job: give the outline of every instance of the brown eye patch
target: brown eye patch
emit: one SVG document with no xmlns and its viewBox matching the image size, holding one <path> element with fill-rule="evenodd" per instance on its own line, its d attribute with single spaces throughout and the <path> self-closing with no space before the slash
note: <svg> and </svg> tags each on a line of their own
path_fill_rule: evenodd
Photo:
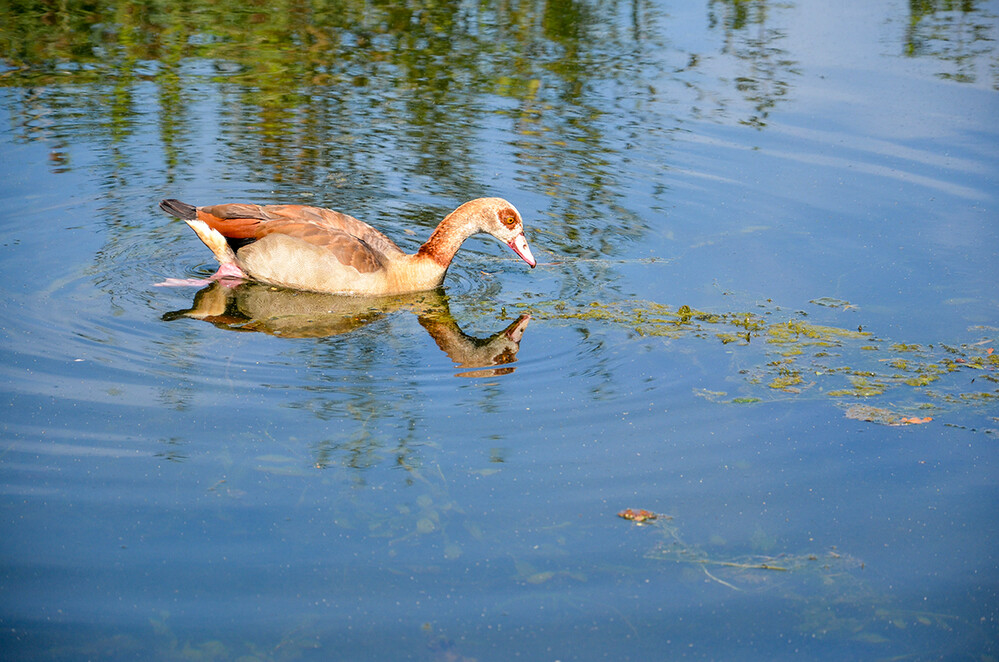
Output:
<svg viewBox="0 0 999 662">
<path fill-rule="evenodd" d="M 508 227 L 513 227 L 517 222 L 517 218 L 516 214 L 513 210 L 509 209 L 504 209 L 499 213 L 499 217 L 502 223 Z"/>
</svg>

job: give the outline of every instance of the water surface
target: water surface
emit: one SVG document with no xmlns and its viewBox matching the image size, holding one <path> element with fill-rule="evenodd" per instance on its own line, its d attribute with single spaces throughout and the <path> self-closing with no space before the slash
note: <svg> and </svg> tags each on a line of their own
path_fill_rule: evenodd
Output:
<svg viewBox="0 0 999 662">
<path fill-rule="evenodd" d="M 0 237 L 5 294 L 0 305 L 3 434 L 0 443 L 0 643 L 6 659 L 626 660 L 673 659 L 992 659 L 999 653 L 997 423 L 999 104 L 998 3 L 718 2 L 286 5 L 264 13 L 228 3 L 167 8 L 124 2 L 7 8 L 0 75 Z M 330 206 L 374 224 L 410 251 L 460 202 L 487 194 L 506 197 L 521 209 L 539 266 L 532 270 L 489 238 L 466 242 L 441 291 L 368 302 L 248 285 L 233 290 L 154 287 L 165 278 L 207 277 L 212 256 L 184 225 L 157 210 L 158 200 L 292 202 Z M 641 527 L 616 515 L 628 507 L 660 515 Z"/>
</svg>

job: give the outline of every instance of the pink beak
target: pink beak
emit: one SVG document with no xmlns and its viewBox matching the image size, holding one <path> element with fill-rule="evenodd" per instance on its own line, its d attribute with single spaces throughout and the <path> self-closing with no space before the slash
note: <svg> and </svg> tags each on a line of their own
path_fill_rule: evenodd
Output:
<svg viewBox="0 0 999 662">
<path fill-rule="evenodd" d="M 521 233 L 508 243 L 509 247 L 520 257 L 533 268 L 536 266 L 536 261 L 527 242 L 525 235 Z"/>
</svg>

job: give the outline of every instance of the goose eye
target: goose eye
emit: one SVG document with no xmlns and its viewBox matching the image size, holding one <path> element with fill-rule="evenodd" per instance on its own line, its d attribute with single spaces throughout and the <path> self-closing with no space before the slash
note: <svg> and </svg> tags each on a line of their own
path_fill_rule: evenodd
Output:
<svg viewBox="0 0 999 662">
<path fill-rule="evenodd" d="M 513 227 L 517 221 L 516 216 L 511 210 L 506 210 L 500 213 L 500 219 L 503 224 L 508 227 Z"/>
</svg>

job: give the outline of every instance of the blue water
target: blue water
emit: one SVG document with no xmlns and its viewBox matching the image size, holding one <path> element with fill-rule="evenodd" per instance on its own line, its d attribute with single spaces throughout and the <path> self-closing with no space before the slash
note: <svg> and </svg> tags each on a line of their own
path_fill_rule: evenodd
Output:
<svg viewBox="0 0 999 662">
<path fill-rule="evenodd" d="M 644 3 L 429 7 L 403 20 L 385 8 L 293 16 L 336 41 L 316 43 L 343 58 L 280 58 L 260 32 L 192 27 L 182 57 L 166 47 L 129 59 L 126 44 L 106 58 L 52 62 L 9 52 L 0 86 L 0 239 L 5 296 L 0 301 L 0 648 L 3 659 L 628 660 L 673 659 L 992 659 L 999 653 L 998 374 L 987 350 L 999 346 L 999 80 L 996 73 L 999 2 L 917 8 L 901 3 Z M 356 215 L 413 251 L 441 218 L 464 199 L 500 195 L 518 205 L 539 265 L 533 271 L 489 238 L 466 242 L 441 293 L 363 303 L 244 287 L 232 293 L 152 286 L 166 278 L 207 277 L 216 265 L 196 236 L 155 206 L 165 196 L 203 205 L 234 200 L 320 204 Z M 828 345 L 781 343 L 765 328 L 751 332 L 704 316 L 679 326 L 646 323 L 657 305 L 778 325 L 797 320 L 841 330 Z M 847 414 L 857 403 L 932 422 L 888 427 Z M 947 364 L 954 369 L 925 384 L 906 384 L 893 374 Z M 209 301 L 227 301 L 227 317 L 212 322 L 181 314 Z M 519 348 L 495 335 L 530 314 Z M 616 516 L 627 507 L 660 515 L 642 527 Z M 839 395 L 859 379 L 884 383 L 881 393 Z M 769 386 L 784 367 L 802 378 L 785 389 Z M 147 27 L 145 44 L 169 37 Z"/>
</svg>

